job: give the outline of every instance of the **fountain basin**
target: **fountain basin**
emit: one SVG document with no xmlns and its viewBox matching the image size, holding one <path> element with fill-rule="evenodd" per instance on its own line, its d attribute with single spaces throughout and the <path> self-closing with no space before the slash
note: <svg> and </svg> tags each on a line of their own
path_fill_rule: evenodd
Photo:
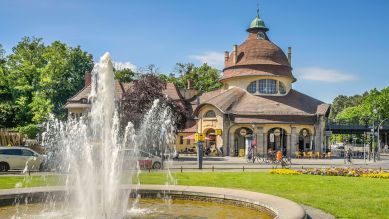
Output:
<svg viewBox="0 0 389 219">
<path fill-rule="evenodd" d="M 154 198 L 168 196 L 173 199 L 195 200 L 200 201 L 230 204 L 241 207 L 255 209 L 262 212 L 265 212 L 274 218 L 287 219 L 301 219 L 306 218 L 306 214 L 304 210 L 299 204 L 283 198 L 266 194 L 241 190 L 211 187 L 189 186 L 177 186 L 155 185 L 140 185 L 137 190 L 137 194 L 140 194 L 144 198 Z M 0 206 L 6 206 L 15 204 L 15 200 L 20 202 L 22 204 L 26 202 L 30 203 L 43 202 L 49 199 L 61 200 L 69 193 L 64 187 L 58 186 L 52 187 L 43 187 L 21 188 L 0 190 Z M 122 185 L 122 189 L 129 189 L 129 186 Z M 133 195 L 136 193 L 130 193 Z"/>
</svg>

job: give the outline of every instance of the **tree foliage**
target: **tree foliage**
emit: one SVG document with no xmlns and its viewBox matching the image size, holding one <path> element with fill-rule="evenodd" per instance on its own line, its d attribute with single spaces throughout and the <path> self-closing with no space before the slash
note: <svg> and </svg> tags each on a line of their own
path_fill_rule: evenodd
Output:
<svg viewBox="0 0 389 219">
<path fill-rule="evenodd" d="M 127 91 L 123 96 L 120 103 L 120 109 L 122 126 L 123 125 L 127 124 L 130 120 L 136 128 L 139 128 L 143 119 L 145 114 L 149 111 L 153 104 L 154 100 L 159 99 L 160 104 L 171 109 L 174 116 L 175 123 L 178 128 L 182 127 L 185 123 L 187 115 L 184 106 L 163 94 L 163 90 L 166 88 L 166 83 L 159 79 L 157 75 L 151 74 L 145 74 L 138 80 L 133 81 L 132 88 Z"/>
<path fill-rule="evenodd" d="M 361 104 L 363 99 L 368 93 L 366 92 L 362 95 L 358 95 L 350 96 L 340 95 L 335 98 L 332 104 L 331 109 L 330 115 L 330 119 L 335 119 L 338 114 L 339 113 L 346 108 L 351 107 L 357 106 Z"/>
<path fill-rule="evenodd" d="M 365 92 L 361 99 L 359 103 L 352 106 L 346 107 L 342 110 L 336 115 L 336 120 L 340 121 L 344 121 L 356 123 L 371 123 L 373 120 L 376 121 L 380 119 L 389 118 L 389 86 L 379 91 L 376 89 L 374 89 L 369 92 Z M 376 114 L 374 111 L 375 108 Z"/>
<path fill-rule="evenodd" d="M 119 70 L 115 70 L 115 79 L 118 80 L 123 83 L 128 83 L 134 80 L 135 72 L 132 70 L 128 68 L 126 68 Z"/>
<path fill-rule="evenodd" d="M 205 63 L 201 66 L 197 67 L 190 63 L 177 63 L 172 75 L 167 76 L 161 74 L 160 77 L 163 81 L 174 83 L 178 88 L 182 88 L 186 87 L 187 81 L 190 80 L 193 82 L 193 87 L 201 93 L 212 91 L 218 89 L 222 87 L 222 84 L 218 81 L 221 79 L 221 75 L 220 71 L 212 67 Z"/>
<path fill-rule="evenodd" d="M 0 126 L 6 127 L 25 126 L 32 123 L 37 124 L 41 123 L 49 113 L 53 113 L 58 117 L 63 119 L 66 115 L 66 111 L 64 105 L 69 97 L 73 96 L 83 85 L 83 78 L 86 71 L 90 71 L 93 66 L 93 60 L 91 55 L 81 50 L 81 47 L 70 47 L 60 41 L 55 41 L 46 47 L 41 38 L 29 37 L 24 37 L 16 46 L 12 48 L 12 52 L 4 59 L 4 51 L 0 48 L 0 95 L 4 101 L 0 102 Z"/>
</svg>

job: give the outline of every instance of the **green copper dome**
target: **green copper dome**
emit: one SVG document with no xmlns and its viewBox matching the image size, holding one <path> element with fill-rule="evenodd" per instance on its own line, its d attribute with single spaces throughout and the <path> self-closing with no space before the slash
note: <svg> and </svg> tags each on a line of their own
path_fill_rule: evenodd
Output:
<svg viewBox="0 0 389 219">
<path fill-rule="evenodd" d="M 265 26 L 265 25 L 264 21 L 258 16 L 260 15 L 257 15 L 250 24 L 249 29 L 248 27 L 248 31 L 253 30 L 262 29 L 266 31 L 269 29 Z"/>
</svg>

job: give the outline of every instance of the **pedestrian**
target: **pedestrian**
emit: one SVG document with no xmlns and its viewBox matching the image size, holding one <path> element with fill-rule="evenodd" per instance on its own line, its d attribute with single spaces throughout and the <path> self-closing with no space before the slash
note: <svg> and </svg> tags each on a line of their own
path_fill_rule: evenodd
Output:
<svg viewBox="0 0 389 219">
<path fill-rule="evenodd" d="M 276 157 L 277 161 L 281 161 L 283 156 L 283 154 L 280 149 L 278 152 L 277 150 Z"/>
</svg>

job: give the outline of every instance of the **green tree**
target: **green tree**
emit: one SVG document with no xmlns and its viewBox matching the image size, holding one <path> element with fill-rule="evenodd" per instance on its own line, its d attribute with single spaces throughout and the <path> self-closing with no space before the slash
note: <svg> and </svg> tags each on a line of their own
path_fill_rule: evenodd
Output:
<svg viewBox="0 0 389 219">
<path fill-rule="evenodd" d="M 330 116 L 330 119 L 335 119 L 338 113 L 339 113 L 344 109 L 348 107 L 350 107 L 357 106 L 361 104 L 363 100 L 368 94 L 366 91 L 363 95 L 358 95 L 350 96 L 340 95 L 336 97 L 333 101 L 331 108 Z"/>
<path fill-rule="evenodd" d="M 8 127 L 12 127 L 14 126 L 15 110 L 13 106 L 12 95 L 9 85 L 8 78 L 7 79 L 6 65 L 5 67 L 6 62 L 5 51 L 0 43 L 0 101 L 0 126 L 1 128 Z"/>
<path fill-rule="evenodd" d="M 210 66 L 205 63 L 201 66 L 197 67 L 190 63 L 177 63 L 172 74 L 168 76 L 166 75 L 160 75 L 160 77 L 163 81 L 174 83 L 178 88 L 182 88 L 186 87 L 187 80 L 192 80 L 194 88 L 198 90 L 199 93 L 203 93 L 218 89 L 222 87 L 222 85 L 219 81 L 221 77 L 220 71 Z"/>
<path fill-rule="evenodd" d="M 30 37 L 24 37 L 16 46 L 11 49 L 13 53 L 8 56 L 7 63 L 7 68 L 8 74 L 7 76 L 12 95 L 13 101 L 15 105 L 15 123 L 19 125 L 25 125 L 31 122 L 33 116 L 29 104 L 31 103 L 34 91 L 38 90 L 40 75 L 39 69 L 43 67 L 46 63 L 42 56 L 45 48 L 41 38 Z"/>
<path fill-rule="evenodd" d="M 194 87 L 201 93 L 203 93 L 211 91 L 218 89 L 222 87 L 222 84 L 218 81 L 222 78 L 221 77 L 220 71 L 204 63 L 203 65 L 199 67 L 195 67 L 192 72 L 192 78 L 188 79 L 192 79 L 194 83 Z"/>
<path fill-rule="evenodd" d="M 46 105 L 41 105 L 41 107 L 47 107 L 47 112 L 52 112 L 58 117 L 63 119 L 66 115 L 66 110 L 64 109 L 64 105 L 68 99 L 84 86 L 83 81 L 85 73 L 91 71 L 93 67 L 93 59 L 91 55 L 83 51 L 78 47 L 72 48 L 61 42 L 57 41 L 46 47 L 43 56 L 47 63 L 44 67 L 40 69 L 40 78 L 39 89 L 36 95 L 50 99 L 50 103 L 46 101 Z M 35 113 L 42 113 L 46 111 L 38 108 L 37 107 Z M 43 102 L 38 98 L 34 98 L 39 103 Z M 44 118 L 47 114 L 45 115 L 35 117 L 37 118 Z M 37 106 L 40 104 L 32 104 Z"/>
<path fill-rule="evenodd" d="M 60 41 L 55 41 L 47 46 L 44 45 L 41 38 L 29 37 L 25 37 L 12 49 L 13 53 L 9 55 L 6 64 L 7 73 L 5 77 L 9 87 L 14 107 L 15 117 L 15 125 L 22 126 L 32 123 L 38 124 L 42 122 L 47 116 L 51 112 L 60 118 L 66 117 L 66 112 L 64 105 L 68 99 L 83 87 L 83 79 L 86 71 L 90 71 L 93 67 L 93 59 L 91 55 L 86 52 L 82 51 L 80 47 L 70 47 Z"/>
<path fill-rule="evenodd" d="M 118 80 L 123 83 L 128 83 L 134 80 L 135 72 L 128 68 L 126 68 L 119 70 L 115 70 L 115 79 Z"/>
</svg>

